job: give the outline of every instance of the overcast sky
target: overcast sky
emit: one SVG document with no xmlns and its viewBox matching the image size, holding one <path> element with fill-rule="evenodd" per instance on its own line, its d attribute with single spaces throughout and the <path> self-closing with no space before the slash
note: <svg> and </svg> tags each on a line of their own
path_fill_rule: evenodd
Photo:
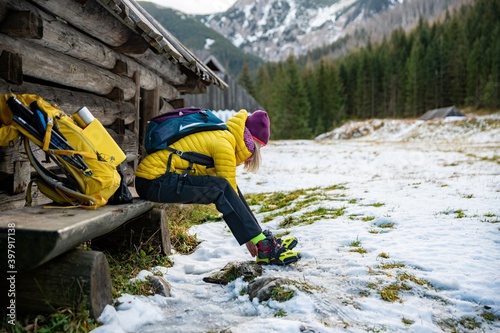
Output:
<svg viewBox="0 0 500 333">
<path fill-rule="evenodd" d="M 144 0 L 150 2 L 151 2 L 167 7 L 171 8 L 190 14 L 209 14 L 219 12 L 223 12 L 225 11 L 238 0 L 181 0 L 183 1 L 175 0 Z M 140 0 L 139 2 L 145 2 Z"/>
</svg>

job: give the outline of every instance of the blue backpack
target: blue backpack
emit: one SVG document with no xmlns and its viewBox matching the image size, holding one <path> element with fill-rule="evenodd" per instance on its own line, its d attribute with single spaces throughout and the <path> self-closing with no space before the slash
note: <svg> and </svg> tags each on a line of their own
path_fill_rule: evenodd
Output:
<svg viewBox="0 0 500 333">
<path fill-rule="evenodd" d="M 188 172 L 192 167 L 193 163 L 204 165 L 208 167 L 213 167 L 213 159 L 209 156 L 194 152 L 184 152 L 168 147 L 172 144 L 187 135 L 203 131 L 218 130 L 228 130 L 227 125 L 219 118 L 209 110 L 195 107 L 190 107 L 186 108 L 176 109 L 157 116 L 150 120 L 147 125 L 145 139 L 145 148 L 147 153 L 150 154 L 160 150 L 168 150 L 178 155 L 182 158 L 190 162 Z M 167 172 L 170 168 L 171 157 L 170 155 Z"/>
</svg>

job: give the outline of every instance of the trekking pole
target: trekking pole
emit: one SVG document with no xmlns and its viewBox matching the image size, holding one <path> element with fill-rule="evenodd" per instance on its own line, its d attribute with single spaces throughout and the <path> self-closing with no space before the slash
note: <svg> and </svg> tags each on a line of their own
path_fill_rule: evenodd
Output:
<svg viewBox="0 0 500 333">
<path fill-rule="evenodd" d="M 36 128 L 36 117 L 34 112 L 28 108 L 14 96 L 10 96 L 7 100 L 7 103 L 13 114 L 13 119 L 30 134 L 43 145 L 43 138 L 45 133 L 40 133 Z M 51 138 L 49 146 L 51 149 L 64 150 L 75 150 L 58 131 L 53 131 L 53 136 L 55 136 L 55 143 Z M 84 171 L 89 169 L 81 156 L 76 154 L 72 156 L 60 156 L 66 161 L 75 167 Z"/>
<path fill-rule="evenodd" d="M 50 144 L 53 145 L 52 149 L 65 150 L 75 150 L 67 141 L 62 134 L 56 127 L 52 127 L 52 132 L 50 138 Z M 47 118 L 46 112 L 40 107 L 36 101 L 35 101 L 30 104 L 31 111 L 36 114 L 35 118 L 35 122 L 39 123 L 39 127 L 44 131 L 46 131 L 47 125 L 44 126 L 45 118 Z M 78 163 L 80 168 L 87 171 L 88 167 L 84 161 L 82 156 L 76 154 L 72 156 L 65 156 L 68 158 L 72 157 L 76 159 L 75 163 Z M 47 119 L 47 123 L 51 121 L 50 119 Z"/>
</svg>

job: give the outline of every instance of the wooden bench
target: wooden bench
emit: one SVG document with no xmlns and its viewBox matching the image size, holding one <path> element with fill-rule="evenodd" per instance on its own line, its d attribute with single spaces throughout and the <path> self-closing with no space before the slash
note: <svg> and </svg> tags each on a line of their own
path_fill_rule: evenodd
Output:
<svg viewBox="0 0 500 333">
<path fill-rule="evenodd" d="M 169 236 L 165 210 L 158 208 L 159 204 L 135 198 L 133 203 L 120 205 L 108 205 L 91 211 L 79 208 L 61 208 L 49 209 L 38 206 L 4 211 L 0 214 L 0 250 L 2 254 L 0 265 L 2 272 L 7 274 L 7 278 L 2 278 L 0 282 L 2 293 L 2 308 L 5 309 L 11 302 L 15 302 L 14 314 L 29 313 L 37 314 L 51 312 L 60 307 L 75 307 L 83 304 L 90 310 L 93 317 L 97 318 L 107 304 L 111 304 L 111 278 L 108 262 L 102 252 L 75 248 L 88 241 L 108 234 L 117 229 L 122 229 L 132 221 L 142 222 L 142 229 L 146 223 L 163 229 L 161 237 Z M 5 298 L 10 289 L 15 297 Z"/>
</svg>

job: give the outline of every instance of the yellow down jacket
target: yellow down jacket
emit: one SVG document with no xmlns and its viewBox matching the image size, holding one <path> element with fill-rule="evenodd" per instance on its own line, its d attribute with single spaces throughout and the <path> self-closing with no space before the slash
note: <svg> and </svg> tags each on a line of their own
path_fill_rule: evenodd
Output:
<svg viewBox="0 0 500 333">
<path fill-rule="evenodd" d="M 236 167 L 252 156 L 244 142 L 244 134 L 245 124 L 248 117 L 247 111 L 242 109 L 227 121 L 228 130 L 220 130 L 200 132 L 186 136 L 170 146 L 176 149 L 185 152 L 191 151 L 203 154 L 212 157 L 214 161 L 214 168 L 209 168 L 195 163 L 189 175 L 208 175 L 221 177 L 226 179 L 237 192 L 236 173 Z M 161 150 L 145 157 L 138 166 L 135 173 L 136 176 L 150 180 L 158 178 L 166 173 L 168 159 L 171 152 L 167 150 Z M 174 154 L 172 160 L 170 171 L 172 172 L 181 173 L 188 168 L 189 162 Z"/>
</svg>

